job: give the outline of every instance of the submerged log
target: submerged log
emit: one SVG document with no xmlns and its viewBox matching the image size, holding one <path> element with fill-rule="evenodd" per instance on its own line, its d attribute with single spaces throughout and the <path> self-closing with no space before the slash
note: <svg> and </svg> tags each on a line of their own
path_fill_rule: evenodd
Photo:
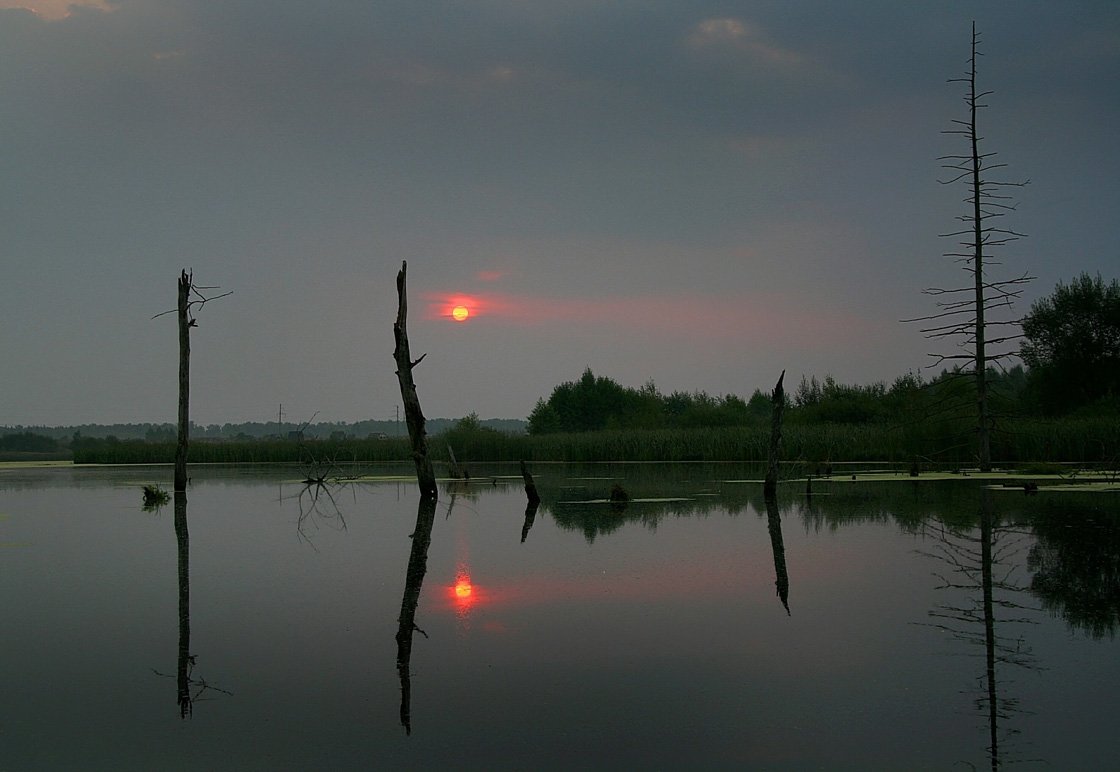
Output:
<svg viewBox="0 0 1120 772">
<path fill-rule="evenodd" d="M 776 495 L 776 486 L 779 473 L 780 451 L 782 422 L 785 403 L 783 384 L 785 370 L 783 370 L 772 393 L 772 420 L 768 459 L 768 466 L 764 484 L 764 496 L 769 498 Z"/>
<path fill-rule="evenodd" d="M 398 311 L 394 325 L 396 373 L 398 377 L 417 478 L 422 497 L 439 498 L 432 462 L 429 453 L 425 425 L 426 421 L 418 398 L 413 377 L 413 369 L 422 361 L 424 354 L 414 362 L 411 357 L 406 325 L 407 317 L 406 278 L 407 262 L 405 261 L 397 275 Z"/>
</svg>

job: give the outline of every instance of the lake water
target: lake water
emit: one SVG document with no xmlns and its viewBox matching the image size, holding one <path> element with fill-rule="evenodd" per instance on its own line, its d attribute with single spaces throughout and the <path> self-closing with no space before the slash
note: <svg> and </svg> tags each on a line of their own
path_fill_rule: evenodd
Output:
<svg viewBox="0 0 1120 772">
<path fill-rule="evenodd" d="M 736 466 L 644 465 L 580 468 L 541 465 L 534 470 L 545 502 L 533 513 L 514 470 L 477 470 L 472 482 L 444 484 L 434 512 L 419 510 L 416 484 L 406 477 L 305 490 L 295 470 L 195 467 L 184 506 L 142 511 L 142 483 L 170 484 L 169 468 L 0 469 L 0 769 L 885 769 L 1116 768 L 1120 672 L 1120 499 L 1113 495 L 988 490 L 977 482 L 815 481 L 811 500 L 791 486 L 769 512 L 757 484 Z M 625 507 L 604 502 L 616 481 L 634 497 Z"/>
</svg>

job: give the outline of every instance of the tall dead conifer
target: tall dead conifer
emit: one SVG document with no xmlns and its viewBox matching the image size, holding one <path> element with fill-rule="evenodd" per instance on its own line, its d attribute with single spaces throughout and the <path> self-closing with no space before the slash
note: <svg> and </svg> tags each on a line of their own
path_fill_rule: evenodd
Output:
<svg viewBox="0 0 1120 772">
<path fill-rule="evenodd" d="M 941 184 L 963 183 L 967 187 L 966 212 L 957 218 L 966 227 L 941 236 L 960 238 L 959 250 L 944 253 L 962 266 L 972 280 L 964 286 L 949 288 L 929 287 L 923 293 L 937 298 L 938 313 L 909 320 L 930 324 L 921 330 L 929 339 L 953 339 L 964 352 L 956 354 L 934 353 L 934 366 L 959 361 L 958 373 L 972 378 L 975 387 L 977 459 L 981 471 L 991 470 L 991 433 L 993 425 L 990 403 L 988 368 L 1015 354 L 1014 349 L 992 351 L 994 347 L 1019 339 L 1020 333 L 1002 328 L 1018 326 L 1018 319 L 996 319 L 992 313 L 998 310 L 1007 311 L 1022 292 L 1021 286 L 1034 278 L 1026 274 L 1010 280 L 993 280 L 986 271 L 999 263 L 991 258 L 990 250 L 1021 238 L 1023 234 L 992 224 L 1015 208 L 1006 189 L 1025 186 L 1030 181 L 1012 182 L 993 179 L 990 173 L 1007 165 L 990 160 L 997 154 L 981 152 L 983 137 L 978 130 L 978 111 L 989 106 L 982 101 L 993 91 L 977 91 L 977 72 L 979 35 L 973 22 L 971 48 L 966 76 L 948 81 L 966 84 L 967 120 L 952 120 L 956 127 L 942 133 L 964 137 L 968 149 L 965 154 L 941 156 L 942 167 L 955 174 Z M 1004 330 L 993 335 L 992 328 Z"/>
</svg>

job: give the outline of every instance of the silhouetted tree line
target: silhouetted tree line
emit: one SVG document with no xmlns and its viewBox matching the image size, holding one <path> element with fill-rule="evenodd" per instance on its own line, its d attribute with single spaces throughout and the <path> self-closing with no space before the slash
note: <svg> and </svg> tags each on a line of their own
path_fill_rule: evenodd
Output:
<svg viewBox="0 0 1120 772">
<path fill-rule="evenodd" d="M 30 432 L 22 432 L 0 436 L 0 451 L 9 452 L 54 453 L 62 449 L 59 443 L 53 438 Z"/>
<path fill-rule="evenodd" d="M 561 432 L 580 432 L 616 429 L 642 429 L 764 426 L 770 417 L 770 397 L 757 388 L 748 400 L 733 394 L 714 397 L 703 392 L 661 394 L 651 381 L 639 389 L 626 387 L 586 369 L 580 379 L 556 386 L 548 400 L 540 399 L 529 417 L 529 433 L 536 435 Z M 828 423 L 833 424 L 900 423 L 915 421 L 934 412 L 949 416 L 966 413 L 971 385 L 954 371 L 945 371 L 928 383 L 914 373 L 897 378 L 893 384 L 847 385 L 838 383 L 832 376 L 803 378 L 797 388 L 786 398 L 786 420 L 794 424 Z M 1021 400 L 1027 380 L 1023 367 L 1018 366 L 1006 372 L 993 371 L 995 403 L 1008 412 Z"/>
<path fill-rule="evenodd" d="M 1120 411 L 1120 283 L 1083 274 L 1069 285 L 1058 284 L 1053 295 L 1037 301 L 1022 323 L 1024 335 L 1020 356 L 1029 367 L 989 368 L 986 381 L 990 413 L 996 420 L 1019 414 L 1114 416 Z M 712 396 L 702 392 L 661 394 L 652 381 L 639 388 L 626 387 L 587 368 L 579 379 L 557 385 L 547 400 L 540 398 L 528 418 L 530 435 L 601 430 L 763 426 L 770 414 L 769 396 L 756 389 L 747 401 L 735 394 Z M 976 379 L 959 369 L 946 369 L 929 381 L 914 372 L 899 377 L 889 386 L 881 382 L 868 385 L 841 385 L 832 376 L 804 378 L 788 398 L 786 420 L 792 423 L 866 424 L 871 423 L 910 424 L 924 419 L 964 419 L 975 409 Z"/>
<path fill-rule="evenodd" d="M 661 394 L 651 381 L 638 389 L 623 386 L 608 377 L 596 376 L 588 367 L 578 380 L 563 383 L 555 388 L 548 400 L 540 399 L 528 417 L 530 434 L 540 434 L 620 429 L 686 428 L 747 425 L 766 418 L 770 413 L 769 398 L 757 390 L 748 402 L 735 395 L 713 397 L 702 392 L 687 393 L 678 391 L 666 396 Z"/>
</svg>

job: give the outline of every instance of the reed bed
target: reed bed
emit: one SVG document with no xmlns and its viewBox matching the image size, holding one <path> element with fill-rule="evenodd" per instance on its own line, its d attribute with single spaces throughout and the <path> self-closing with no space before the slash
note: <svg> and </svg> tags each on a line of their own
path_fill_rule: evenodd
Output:
<svg viewBox="0 0 1120 772">
<path fill-rule="evenodd" d="M 607 431 L 537 435 L 511 435 L 490 430 L 449 432 L 429 438 L 431 454 L 436 461 L 450 461 L 449 446 L 460 464 L 527 461 L 575 463 L 617 461 L 765 461 L 768 449 L 770 428 L 760 425 L 752 427 Z M 844 462 L 912 463 L 915 459 L 940 464 L 973 465 L 976 459 L 973 430 L 966 422 L 901 426 L 876 423 L 852 424 L 788 424 L 783 431 L 783 459 L 811 463 Z M 999 426 L 993 436 L 993 459 L 1000 464 L 1049 461 L 1115 466 L 1120 458 L 1120 423 L 1096 419 L 1032 420 L 1021 419 Z M 193 442 L 189 448 L 190 463 L 294 463 L 329 460 L 340 465 L 410 461 L 411 453 L 407 438 L 347 440 Z M 129 464 L 170 463 L 174 457 L 174 443 L 84 439 L 73 448 L 75 463 Z"/>
</svg>

